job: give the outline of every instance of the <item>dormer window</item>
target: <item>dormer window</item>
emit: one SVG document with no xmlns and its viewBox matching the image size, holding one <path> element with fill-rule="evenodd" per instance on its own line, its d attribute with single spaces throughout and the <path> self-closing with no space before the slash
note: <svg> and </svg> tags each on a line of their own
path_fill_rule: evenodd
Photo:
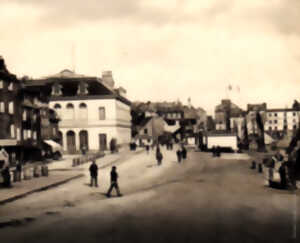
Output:
<svg viewBox="0 0 300 243">
<path fill-rule="evenodd" d="M 62 95 L 62 85 L 61 85 L 57 83 L 56 83 L 52 85 L 52 90 L 51 95 L 56 96 Z"/>
<path fill-rule="evenodd" d="M 77 93 L 79 95 L 87 95 L 88 93 L 88 84 L 84 82 L 80 82 L 78 86 Z"/>
</svg>

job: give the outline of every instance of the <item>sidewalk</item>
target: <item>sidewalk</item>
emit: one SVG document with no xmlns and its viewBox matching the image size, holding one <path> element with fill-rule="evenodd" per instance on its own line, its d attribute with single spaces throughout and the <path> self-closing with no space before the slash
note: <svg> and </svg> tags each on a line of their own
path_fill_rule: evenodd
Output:
<svg viewBox="0 0 300 243">
<path fill-rule="evenodd" d="M 73 156 L 68 156 L 63 160 L 59 161 L 55 161 L 48 164 L 49 173 L 49 177 L 44 177 L 33 178 L 29 180 L 23 180 L 20 182 L 12 182 L 12 188 L 0 188 L 0 205 L 16 200 L 38 191 L 46 190 L 53 187 L 66 183 L 74 179 L 80 178 L 84 176 L 87 168 L 91 164 L 88 162 L 72 168 L 72 159 L 75 157 Z M 109 166 L 117 162 L 122 158 L 126 159 L 127 155 L 131 155 L 139 153 L 143 151 L 143 149 L 139 148 L 135 151 L 129 151 L 129 149 L 124 148 L 118 153 L 113 154 L 107 153 L 104 157 L 97 159 L 97 162 L 99 169 Z"/>
</svg>

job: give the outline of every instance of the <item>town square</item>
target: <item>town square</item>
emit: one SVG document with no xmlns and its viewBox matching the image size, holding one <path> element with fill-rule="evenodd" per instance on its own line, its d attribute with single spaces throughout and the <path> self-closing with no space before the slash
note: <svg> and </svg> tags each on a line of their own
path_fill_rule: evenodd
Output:
<svg viewBox="0 0 300 243">
<path fill-rule="evenodd" d="M 37 1 L 3 0 L 0 4 L 0 168 L 0 242 L 18 243 L 87 242 L 158 242 L 257 242 L 298 242 L 300 233 L 300 121 L 299 17 L 300 4 L 295 0 L 288 3 L 282 0 L 259 1 L 209 0 L 140 1 L 52 0 Z"/>
</svg>

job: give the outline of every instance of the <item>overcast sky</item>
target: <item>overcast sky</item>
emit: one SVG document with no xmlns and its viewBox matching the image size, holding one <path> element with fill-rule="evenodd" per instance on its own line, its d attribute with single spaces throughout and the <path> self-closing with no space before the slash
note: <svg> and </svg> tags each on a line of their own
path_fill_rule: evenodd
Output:
<svg viewBox="0 0 300 243">
<path fill-rule="evenodd" d="M 179 99 L 185 104 L 190 96 L 193 105 L 202 107 L 211 113 L 222 98 L 230 98 L 244 109 L 247 103 L 267 102 L 270 108 L 278 108 L 292 105 L 293 99 L 300 99 L 300 0 L 148 0 L 29 0 L 0 0 L 0 53 L 5 59 L 9 70 L 19 76 L 27 75 L 36 78 L 56 73 L 66 68 L 72 69 L 81 74 L 101 76 L 103 70 L 112 70 L 116 84 L 127 89 L 128 97 L 132 100 L 149 101 L 171 101 Z M 234 87 L 233 91 L 225 93 L 229 83 Z M 240 92 L 236 91 L 239 85 Z"/>
</svg>

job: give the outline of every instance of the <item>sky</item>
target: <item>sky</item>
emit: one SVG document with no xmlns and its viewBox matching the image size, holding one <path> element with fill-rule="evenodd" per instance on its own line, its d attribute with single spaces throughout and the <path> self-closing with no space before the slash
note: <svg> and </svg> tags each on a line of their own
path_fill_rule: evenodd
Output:
<svg viewBox="0 0 300 243">
<path fill-rule="evenodd" d="M 229 98 L 242 108 L 246 108 L 246 104 L 267 102 L 269 108 L 284 108 L 292 105 L 293 101 L 300 98 L 300 0 L 163 0 L 113 0 L 0 0 L 0 54 L 4 57 L 8 69 L 19 77 L 26 76 L 37 78 L 57 73 L 64 69 L 75 69 L 75 73 L 101 77 L 102 71 L 111 70 L 116 84 L 125 88 L 131 101 L 180 101 L 185 104 L 190 96 L 192 106 L 205 108 L 208 114 L 212 114 L 216 105 L 224 98 Z M 230 84 L 233 90 L 227 90 Z"/>
</svg>

